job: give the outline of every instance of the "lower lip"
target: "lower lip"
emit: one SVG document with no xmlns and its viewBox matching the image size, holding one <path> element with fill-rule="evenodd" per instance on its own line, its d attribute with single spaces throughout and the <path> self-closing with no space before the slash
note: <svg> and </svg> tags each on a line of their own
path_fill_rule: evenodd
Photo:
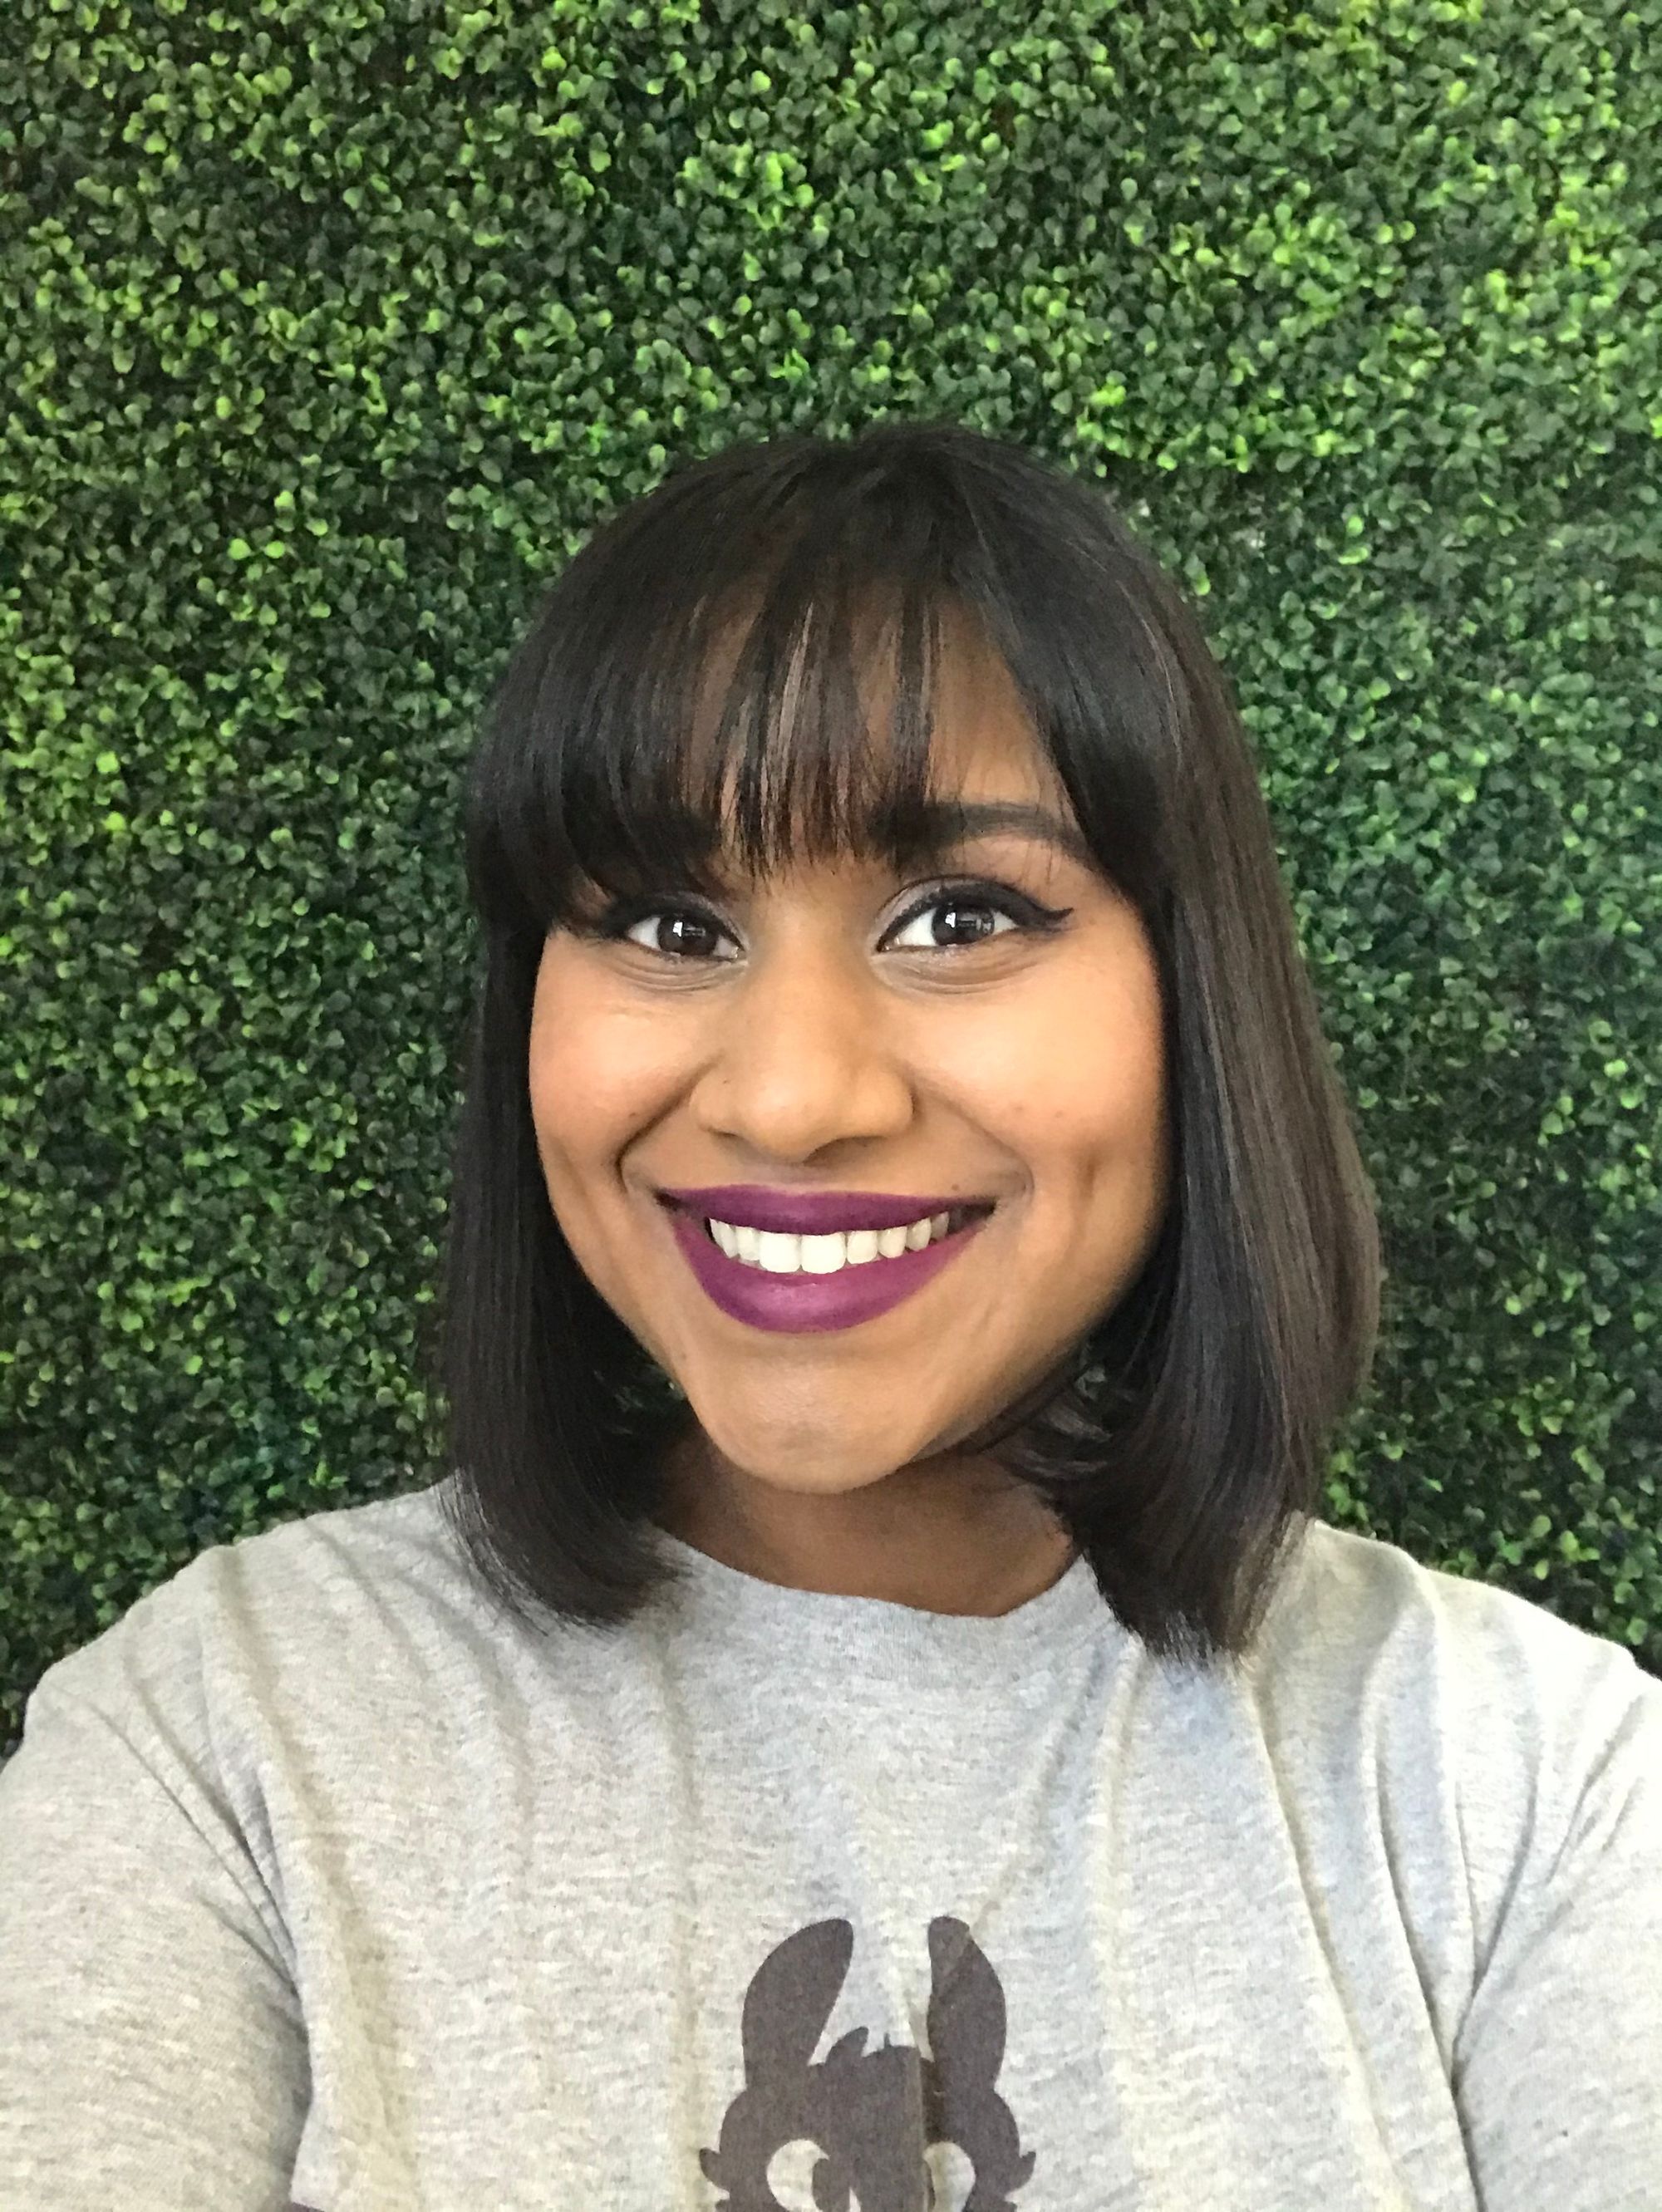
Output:
<svg viewBox="0 0 1662 2212">
<path fill-rule="evenodd" d="M 845 1267 L 831 1274 L 773 1273 L 728 1257 L 713 1241 L 701 1218 L 679 1207 L 667 1208 L 671 1230 L 704 1292 L 730 1317 L 765 1330 L 806 1332 L 845 1328 L 880 1316 L 925 1286 L 961 1252 L 989 1216 L 977 1216 L 949 1237 L 898 1256 Z"/>
</svg>

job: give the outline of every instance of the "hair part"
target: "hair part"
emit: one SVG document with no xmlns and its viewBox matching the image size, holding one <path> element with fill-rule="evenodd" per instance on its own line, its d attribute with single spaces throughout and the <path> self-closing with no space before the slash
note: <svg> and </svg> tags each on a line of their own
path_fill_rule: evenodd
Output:
<svg viewBox="0 0 1662 2212">
<path fill-rule="evenodd" d="M 1014 446 L 953 423 L 884 422 L 847 441 L 798 434 L 729 448 L 678 471 L 602 525 L 544 594 L 489 706 L 465 805 L 466 867 L 485 955 L 467 1042 L 435 1360 L 444 1512 L 481 1579 L 508 1610 L 601 1630 L 625 1620 L 678 1571 L 652 1541 L 664 1456 L 691 1410 L 576 1264 L 551 1207 L 536 1146 L 526 1066 L 536 974 L 549 932 L 579 921 L 590 890 L 688 888 L 716 896 L 724 849 L 755 874 L 852 850 L 902 869 L 933 854 L 949 832 L 928 786 L 936 678 L 943 653 L 967 635 L 1004 662 L 1097 867 L 1139 911 L 1160 975 L 1174 1176 L 1165 1221 L 1142 1271 L 1052 1374 L 961 1449 L 988 1451 L 1072 1532 L 1115 1616 L 1155 1654 L 1205 1665 L 1242 1657 L 1257 1632 L 1295 1533 L 1319 1508 L 1331 1435 L 1368 1383 L 1379 1322 L 1379 1241 L 1375 1204 L 1318 1017 L 1244 723 L 1195 615 L 1100 491 Z M 873 734 L 861 691 L 887 685 L 886 738 Z"/>
</svg>

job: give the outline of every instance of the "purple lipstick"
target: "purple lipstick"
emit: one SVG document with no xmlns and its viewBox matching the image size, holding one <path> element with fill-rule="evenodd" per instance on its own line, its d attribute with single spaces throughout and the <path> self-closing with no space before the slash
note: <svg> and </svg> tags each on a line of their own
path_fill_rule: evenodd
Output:
<svg viewBox="0 0 1662 2212">
<path fill-rule="evenodd" d="M 672 1232 L 704 1292 L 729 1316 L 763 1329 L 807 1332 L 848 1328 L 884 1314 L 931 1280 L 960 1253 L 992 1211 L 992 1201 L 938 1194 L 796 1192 L 752 1186 L 721 1186 L 661 1191 Z M 774 1273 L 724 1252 L 706 1224 L 711 1218 L 737 1228 L 807 1236 L 898 1227 L 944 1212 L 950 1216 L 950 1234 L 898 1255 L 845 1264 L 832 1273 Z"/>
</svg>

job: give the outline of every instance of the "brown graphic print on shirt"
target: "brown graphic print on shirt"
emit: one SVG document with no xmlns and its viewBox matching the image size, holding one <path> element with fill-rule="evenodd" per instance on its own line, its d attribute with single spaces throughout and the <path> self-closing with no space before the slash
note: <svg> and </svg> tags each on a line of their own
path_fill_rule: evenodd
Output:
<svg viewBox="0 0 1662 2212">
<path fill-rule="evenodd" d="M 837 1917 L 804 1926 L 772 1949 L 753 1976 L 742 2007 L 741 2036 L 746 2084 L 727 2108 L 717 2148 L 698 2153 L 705 2176 L 724 2192 L 715 2212 L 848 2212 L 854 2203 L 864 2212 L 1014 2212 L 1013 2193 L 1031 2178 L 1035 2154 L 1021 2153 L 1016 2122 L 995 2085 L 1005 2051 L 1007 2008 L 999 1977 L 963 1922 L 943 1915 L 928 1923 L 931 1986 L 926 2017 L 929 2054 L 889 2042 L 866 2052 L 867 2029 L 857 2027 L 841 2037 L 817 2065 L 812 2056 L 845 1979 L 854 1945 L 850 1923 Z M 974 2177 L 949 2203 L 937 2198 L 928 2149 L 954 2145 Z"/>
</svg>

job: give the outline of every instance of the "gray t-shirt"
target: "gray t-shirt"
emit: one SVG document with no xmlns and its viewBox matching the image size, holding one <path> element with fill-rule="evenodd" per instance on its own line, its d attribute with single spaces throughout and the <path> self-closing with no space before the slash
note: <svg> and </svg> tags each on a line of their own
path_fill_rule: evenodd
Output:
<svg viewBox="0 0 1662 2212">
<path fill-rule="evenodd" d="M 42 1677 L 0 1783 L 0 2208 L 18 2212 L 1656 2212 L 1662 2204 L 1662 1687 L 1628 1653 L 1512 1595 L 1424 1568 L 1393 1546 L 1312 1523 L 1251 1660 L 1233 1677 L 1154 1660 L 1114 1621 L 1082 1559 L 1043 1595 L 997 1619 L 956 1617 L 764 1583 L 665 1538 L 693 1582 L 618 1632 L 516 1628 L 470 1577 L 429 1491 L 309 1516 L 204 1553 Z"/>
</svg>

